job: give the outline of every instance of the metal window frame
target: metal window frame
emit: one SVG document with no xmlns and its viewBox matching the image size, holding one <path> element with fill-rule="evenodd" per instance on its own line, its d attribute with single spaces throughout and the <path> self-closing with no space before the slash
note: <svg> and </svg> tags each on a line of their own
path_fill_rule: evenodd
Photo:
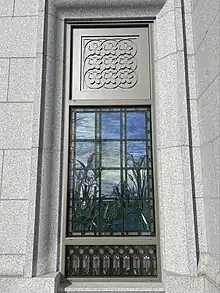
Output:
<svg viewBox="0 0 220 293">
<path fill-rule="evenodd" d="M 135 245 L 156 245 L 157 249 L 157 277 L 155 278 L 146 277 L 116 278 L 118 280 L 135 281 L 139 280 L 149 282 L 156 282 L 161 281 L 161 266 L 160 243 L 159 210 L 157 180 L 157 166 L 156 147 L 155 106 L 154 81 L 153 74 L 154 70 L 153 63 L 153 21 L 145 20 L 132 19 L 124 21 L 115 19 L 107 20 L 95 20 L 79 20 L 75 21 L 71 20 L 66 20 L 64 29 L 65 33 L 64 40 L 64 91 L 64 121 L 63 125 L 62 166 L 62 196 L 61 221 L 60 254 L 60 270 L 63 275 L 65 275 L 65 249 L 66 245 L 94 245 L 98 244 L 102 245 L 109 244 L 115 244 L 122 245 L 126 244 Z M 92 106 L 90 105 L 97 106 L 144 106 L 151 105 L 152 142 L 153 164 L 153 179 L 154 191 L 155 213 L 155 220 L 156 236 L 154 237 L 133 236 L 119 237 L 116 236 L 108 237 L 66 237 L 67 202 L 68 163 L 69 145 L 69 119 L 70 107 L 75 106 Z M 151 99 L 130 100 L 120 99 L 116 105 L 116 101 L 102 100 L 91 100 L 86 100 L 78 101 L 70 100 L 71 82 L 70 76 L 71 68 L 72 48 L 71 33 L 72 29 L 85 27 L 90 28 L 97 27 L 101 28 L 106 27 L 123 27 L 139 27 L 148 26 L 149 40 L 149 53 L 150 79 L 150 85 Z M 103 280 L 116 280 L 114 277 L 107 277 Z M 92 277 L 93 281 L 94 279 L 101 280 L 98 277 Z M 84 282 L 87 278 L 83 278 Z"/>
</svg>

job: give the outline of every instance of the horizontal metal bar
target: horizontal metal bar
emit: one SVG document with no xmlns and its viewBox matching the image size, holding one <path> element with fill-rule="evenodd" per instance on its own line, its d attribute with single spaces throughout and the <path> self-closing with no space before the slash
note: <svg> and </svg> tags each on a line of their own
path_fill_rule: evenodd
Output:
<svg viewBox="0 0 220 293">
<path fill-rule="evenodd" d="M 157 245 L 158 241 L 156 237 L 140 237 L 136 236 L 134 237 L 91 237 L 65 238 L 64 243 L 66 245 Z"/>
<path fill-rule="evenodd" d="M 117 99 L 111 100 L 106 99 L 104 100 L 69 100 L 69 106 L 89 106 L 93 105 L 98 106 L 104 106 L 106 105 L 110 107 L 113 106 L 130 106 L 128 105 L 137 106 L 137 105 L 142 106 L 150 105 L 152 104 L 152 100 L 150 99 L 128 99 L 125 100 L 121 99 L 115 100 Z"/>
</svg>

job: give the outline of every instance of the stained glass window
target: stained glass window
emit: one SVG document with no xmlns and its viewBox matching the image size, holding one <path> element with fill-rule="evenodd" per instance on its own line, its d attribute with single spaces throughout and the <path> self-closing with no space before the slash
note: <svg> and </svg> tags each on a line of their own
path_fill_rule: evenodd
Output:
<svg viewBox="0 0 220 293">
<path fill-rule="evenodd" d="M 98 237 L 107 236 L 155 236 L 155 218 L 154 207 L 152 146 L 151 117 L 151 108 L 147 106 L 143 108 L 139 107 L 131 108 L 127 107 L 101 108 L 70 108 L 70 121 L 69 164 L 67 230 L 67 237 L 93 236 Z"/>
</svg>

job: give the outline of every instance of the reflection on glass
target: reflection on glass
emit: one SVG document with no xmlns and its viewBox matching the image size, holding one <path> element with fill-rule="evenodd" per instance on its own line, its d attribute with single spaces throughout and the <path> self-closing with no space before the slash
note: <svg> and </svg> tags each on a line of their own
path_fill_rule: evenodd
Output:
<svg viewBox="0 0 220 293">
<path fill-rule="evenodd" d="M 102 166 L 105 167 L 119 167 L 120 165 L 120 142 L 116 142 L 112 141 L 110 142 L 103 142 L 102 145 Z"/>
<path fill-rule="evenodd" d="M 80 112 L 76 114 L 76 139 L 94 139 L 95 137 L 95 113 L 88 113 Z"/>
<path fill-rule="evenodd" d="M 102 115 L 102 138 L 105 139 L 119 139 L 120 137 L 120 113 L 118 112 L 110 113 L 112 112 L 103 112 Z"/>
<path fill-rule="evenodd" d="M 126 120 L 127 126 L 126 124 L 127 134 L 127 138 L 130 139 L 143 139 L 146 137 L 146 133 L 145 116 L 145 112 L 127 112 L 126 115 Z"/>
</svg>

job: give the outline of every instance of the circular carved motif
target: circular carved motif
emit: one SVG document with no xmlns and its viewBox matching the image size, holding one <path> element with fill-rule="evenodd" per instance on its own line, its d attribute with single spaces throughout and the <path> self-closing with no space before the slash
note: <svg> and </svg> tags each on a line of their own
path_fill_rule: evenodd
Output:
<svg viewBox="0 0 220 293">
<path fill-rule="evenodd" d="M 137 49 L 135 44 L 132 40 L 128 39 L 109 39 L 107 40 L 92 40 L 87 43 L 84 49 L 84 66 L 83 70 L 84 76 L 84 83 L 87 88 L 94 89 L 98 89 L 102 88 L 111 89 L 120 88 L 125 89 L 129 89 L 135 86 L 138 80 L 136 71 L 137 67 L 137 63 L 135 57 L 137 53 Z"/>
</svg>

